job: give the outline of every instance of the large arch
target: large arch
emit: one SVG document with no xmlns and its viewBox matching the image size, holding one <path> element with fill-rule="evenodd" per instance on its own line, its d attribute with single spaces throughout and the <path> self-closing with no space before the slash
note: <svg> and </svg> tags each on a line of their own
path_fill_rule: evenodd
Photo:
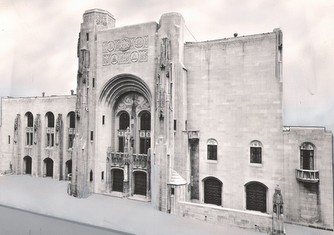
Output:
<svg viewBox="0 0 334 235">
<path fill-rule="evenodd" d="M 120 74 L 112 78 L 104 85 L 100 94 L 99 101 L 101 102 L 105 102 L 112 105 L 113 107 L 114 102 L 122 95 L 128 92 L 137 92 L 141 94 L 151 103 L 152 97 L 152 95 L 149 88 L 145 82 L 140 78 L 132 74 Z"/>
</svg>

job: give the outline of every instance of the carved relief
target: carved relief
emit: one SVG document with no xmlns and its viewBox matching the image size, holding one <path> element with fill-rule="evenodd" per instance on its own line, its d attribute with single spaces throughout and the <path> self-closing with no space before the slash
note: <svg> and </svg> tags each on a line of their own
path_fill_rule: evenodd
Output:
<svg viewBox="0 0 334 235">
<path fill-rule="evenodd" d="M 20 116 L 22 115 L 18 114 L 17 115 L 14 122 L 14 143 L 17 143 L 18 139 L 18 134 L 19 136 L 18 129 L 19 131 L 21 121 L 20 118 Z"/>
<path fill-rule="evenodd" d="M 145 110 L 149 111 L 150 109 L 150 105 L 146 98 L 143 96 L 137 93 L 130 93 L 120 99 L 116 105 L 116 110 L 115 108 L 116 113 L 120 112 L 121 110 L 125 110 L 132 114 L 132 116 L 137 115 L 142 111 Z"/>
<path fill-rule="evenodd" d="M 35 117 L 34 130 L 34 144 L 36 145 L 38 141 L 39 134 L 40 124 L 41 123 L 40 118 L 40 114 L 37 114 L 36 119 Z"/>
<path fill-rule="evenodd" d="M 129 38 L 125 37 L 121 39 L 110 41 L 106 41 L 102 43 L 103 66 L 113 65 L 118 64 L 127 64 L 141 62 L 148 62 L 148 36 L 135 37 Z"/>
</svg>

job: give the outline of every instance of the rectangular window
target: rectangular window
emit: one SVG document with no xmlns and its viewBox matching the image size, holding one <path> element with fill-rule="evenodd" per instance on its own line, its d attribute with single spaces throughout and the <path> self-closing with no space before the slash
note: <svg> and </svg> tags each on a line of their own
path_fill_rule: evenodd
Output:
<svg viewBox="0 0 334 235">
<path fill-rule="evenodd" d="M 119 152 L 124 152 L 124 138 L 123 137 L 119 137 Z"/>
<path fill-rule="evenodd" d="M 141 138 L 140 141 L 140 154 L 147 154 L 148 150 L 150 147 L 150 139 L 148 138 Z"/>
<path fill-rule="evenodd" d="M 93 141 L 94 139 L 94 134 L 92 130 L 90 133 L 90 140 Z"/>
<path fill-rule="evenodd" d="M 262 162 L 262 148 L 260 147 L 250 147 L 250 163 L 257 163 L 261 164 Z"/>
<path fill-rule="evenodd" d="M 73 143 L 75 135 L 73 134 L 69 134 L 69 137 L 68 148 L 72 148 L 73 147 Z"/>
<path fill-rule="evenodd" d="M 104 171 L 102 171 L 101 174 L 101 180 L 104 180 Z"/>
<path fill-rule="evenodd" d="M 102 115 L 102 125 L 106 124 L 105 123 L 105 115 Z"/>
<path fill-rule="evenodd" d="M 86 41 L 89 41 L 89 33 L 86 33 Z"/>
<path fill-rule="evenodd" d="M 210 160 L 217 160 L 217 145 L 207 145 L 207 159 Z"/>
<path fill-rule="evenodd" d="M 92 86 L 94 89 L 95 85 L 95 78 L 92 78 Z"/>
<path fill-rule="evenodd" d="M 10 144 L 11 140 L 10 135 L 8 135 L 8 144 Z"/>
<path fill-rule="evenodd" d="M 47 145 L 45 146 L 49 147 L 53 147 L 54 145 L 54 134 L 52 133 L 47 133 Z"/>
<path fill-rule="evenodd" d="M 174 131 L 176 131 L 177 125 L 176 126 L 177 122 L 176 119 L 175 121 L 174 119 Z"/>
</svg>

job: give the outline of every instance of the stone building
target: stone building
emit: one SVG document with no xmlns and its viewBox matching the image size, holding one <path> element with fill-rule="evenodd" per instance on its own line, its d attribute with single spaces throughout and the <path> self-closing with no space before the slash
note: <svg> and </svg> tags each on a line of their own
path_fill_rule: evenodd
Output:
<svg viewBox="0 0 334 235">
<path fill-rule="evenodd" d="M 76 95 L 29 98 L 2 98 L 1 119 L 1 171 L 11 169 L 18 174 L 30 174 L 38 176 L 51 176 L 57 179 L 66 179 L 68 174 L 72 172 L 70 194 L 79 197 L 86 197 L 93 193 L 100 193 L 146 201 L 158 210 L 217 223 L 224 223 L 267 232 L 272 230 L 273 197 L 278 185 L 282 192 L 285 221 L 327 229 L 333 229 L 332 133 L 321 127 L 283 127 L 282 114 L 282 33 L 280 28 L 268 33 L 200 42 L 184 42 L 185 25 L 183 17 L 177 13 L 168 13 L 161 16 L 159 23 L 151 22 L 123 27 L 115 27 L 115 18 L 108 12 L 97 8 L 84 13 L 77 48 L 78 61 L 77 88 Z"/>
</svg>

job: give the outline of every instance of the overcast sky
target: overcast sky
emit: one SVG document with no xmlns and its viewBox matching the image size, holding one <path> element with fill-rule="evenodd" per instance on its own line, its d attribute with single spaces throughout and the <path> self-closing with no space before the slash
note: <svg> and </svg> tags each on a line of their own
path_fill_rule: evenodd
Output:
<svg viewBox="0 0 334 235">
<path fill-rule="evenodd" d="M 325 126 L 334 131 L 334 78 L 333 74 L 334 64 L 334 1 L 330 0 L 231 0 L 166 0 L 162 1 L 152 0 L 54 0 L 0 0 L 0 73 L 1 79 L 0 96 L 38 96 L 44 91 L 46 95 L 69 94 L 71 89 L 75 90 L 76 86 L 77 63 L 76 52 L 78 34 L 84 11 L 88 9 L 99 8 L 107 10 L 116 17 L 116 27 L 151 21 L 159 21 L 160 16 L 164 13 L 173 11 L 181 13 L 185 19 L 186 25 L 190 31 L 187 35 L 187 39 L 199 41 L 232 37 L 236 31 L 239 36 L 269 32 L 278 27 L 282 29 L 283 33 L 284 103 L 284 125 L 308 125 Z M 191 33 L 195 38 L 191 39 Z"/>
</svg>

